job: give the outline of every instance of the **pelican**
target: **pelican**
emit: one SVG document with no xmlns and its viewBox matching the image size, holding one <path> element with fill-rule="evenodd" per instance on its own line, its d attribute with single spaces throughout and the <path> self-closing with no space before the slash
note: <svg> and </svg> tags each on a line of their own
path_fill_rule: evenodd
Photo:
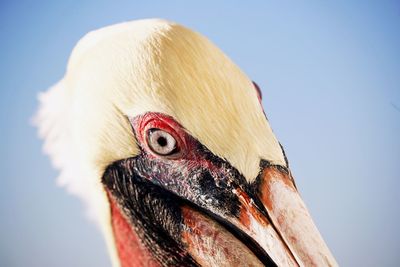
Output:
<svg viewBox="0 0 400 267">
<path fill-rule="evenodd" d="M 338 266 L 323 240 L 298 192 L 283 149 L 273 133 L 262 107 L 260 90 L 227 56 L 205 37 L 181 25 L 161 19 L 147 19 L 118 24 L 90 32 L 79 41 L 71 54 L 65 75 L 57 84 L 39 96 L 40 104 L 37 119 L 40 135 L 44 140 L 44 149 L 60 173 L 58 181 L 74 194 L 82 198 L 104 234 L 113 266 Z"/>
</svg>

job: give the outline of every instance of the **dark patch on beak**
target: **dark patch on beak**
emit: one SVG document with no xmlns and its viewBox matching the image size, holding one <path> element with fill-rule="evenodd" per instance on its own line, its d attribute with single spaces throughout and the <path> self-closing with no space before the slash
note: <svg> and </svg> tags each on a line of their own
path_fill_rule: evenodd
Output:
<svg viewBox="0 0 400 267">
<path fill-rule="evenodd" d="M 132 229 L 138 236 L 140 240 L 151 252 L 154 258 L 159 262 L 161 266 L 199 266 L 188 253 L 183 245 L 179 240 L 183 220 L 181 214 L 180 207 L 174 195 L 147 181 L 142 179 L 133 172 L 133 159 L 124 160 L 116 162 L 107 168 L 102 179 L 102 181 L 111 198 L 116 202 L 119 208 L 125 216 Z"/>
<path fill-rule="evenodd" d="M 103 182 L 110 195 L 117 203 L 146 247 L 151 251 L 160 264 L 167 266 L 197 266 L 198 264 L 189 252 L 190 248 L 188 243 L 183 240 L 183 233 L 191 230 L 187 223 L 188 215 L 199 214 L 215 222 L 242 244 L 265 266 L 276 266 L 268 254 L 257 242 L 241 229 L 223 217 L 227 216 L 239 218 L 241 203 L 231 189 L 235 186 L 233 180 L 228 184 L 220 181 L 217 186 L 216 179 L 208 170 L 204 169 L 193 170 L 187 177 L 177 177 L 158 165 L 159 171 L 155 172 L 155 166 L 149 163 L 147 158 L 142 155 L 137 157 L 116 162 L 108 167 L 103 177 Z M 163 184 L 156 180 L 157 175 L 166 175 L 171 179 L 184 181 L 190 185 L 172 182 Z M 225 162 L 214 162 L 221 167 L 225 166 Z M 153 173 L 154 177 L 146 177 L 146 173 Z M 217 160 L 213 155 L 208 155 L 209 159 Z M 238 175 L 237 171 L 231 169 L 231 173 Z"/>
</svg>

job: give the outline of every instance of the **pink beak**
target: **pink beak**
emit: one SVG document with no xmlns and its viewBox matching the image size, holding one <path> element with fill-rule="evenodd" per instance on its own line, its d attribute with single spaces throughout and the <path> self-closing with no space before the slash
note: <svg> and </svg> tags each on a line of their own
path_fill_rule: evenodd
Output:
<svg viewBox="0 0 400 267">
<path fill-rule="evenodd" d="M 267 211 L 274 229 L 280 237 L 285 251 L 290 253 L 294 259 L 294 263 L 286 256 L 273 252 L 278 250 L 273 250 L 270 255 L 275 261 L 278 266 L 339 266 L 336 262 L 322 238 L 296 188 L 290 173 L 275 166 L 268 166 L 263 170 L 259 193 L 258 196 Z"/>
</svg>

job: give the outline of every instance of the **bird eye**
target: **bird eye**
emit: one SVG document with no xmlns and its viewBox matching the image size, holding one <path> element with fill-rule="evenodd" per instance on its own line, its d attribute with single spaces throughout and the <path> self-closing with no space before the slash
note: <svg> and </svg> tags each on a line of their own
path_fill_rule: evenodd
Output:
<svg viewBox="0 0 400 267">
<path fill-rule="evenodd" d="M 177 152 L 178 151 L 176 139 L 170 134 L 169 133 L 159 129 L 153 129 L 155 128 L 148 130 L 148 144 L 151 150 L 155 153 L 159 155 L 166 156 L 171 155 Z"/>
</svg>

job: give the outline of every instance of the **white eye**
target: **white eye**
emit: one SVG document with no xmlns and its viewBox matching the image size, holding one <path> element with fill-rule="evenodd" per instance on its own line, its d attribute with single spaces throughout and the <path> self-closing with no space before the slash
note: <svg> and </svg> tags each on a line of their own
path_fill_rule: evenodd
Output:
<svg viewBox="0 0 400 267">
<path fill-rule="evenodd" d="M 159 129 L 150 129 L 148 132 L 148 143 L 151 150 L 157 154 L 164 156 L 173 154 L 173 153 L 177 152 L 177 143 L 174 137 L 170 134 L 169 133 Z"/>
</svg>

